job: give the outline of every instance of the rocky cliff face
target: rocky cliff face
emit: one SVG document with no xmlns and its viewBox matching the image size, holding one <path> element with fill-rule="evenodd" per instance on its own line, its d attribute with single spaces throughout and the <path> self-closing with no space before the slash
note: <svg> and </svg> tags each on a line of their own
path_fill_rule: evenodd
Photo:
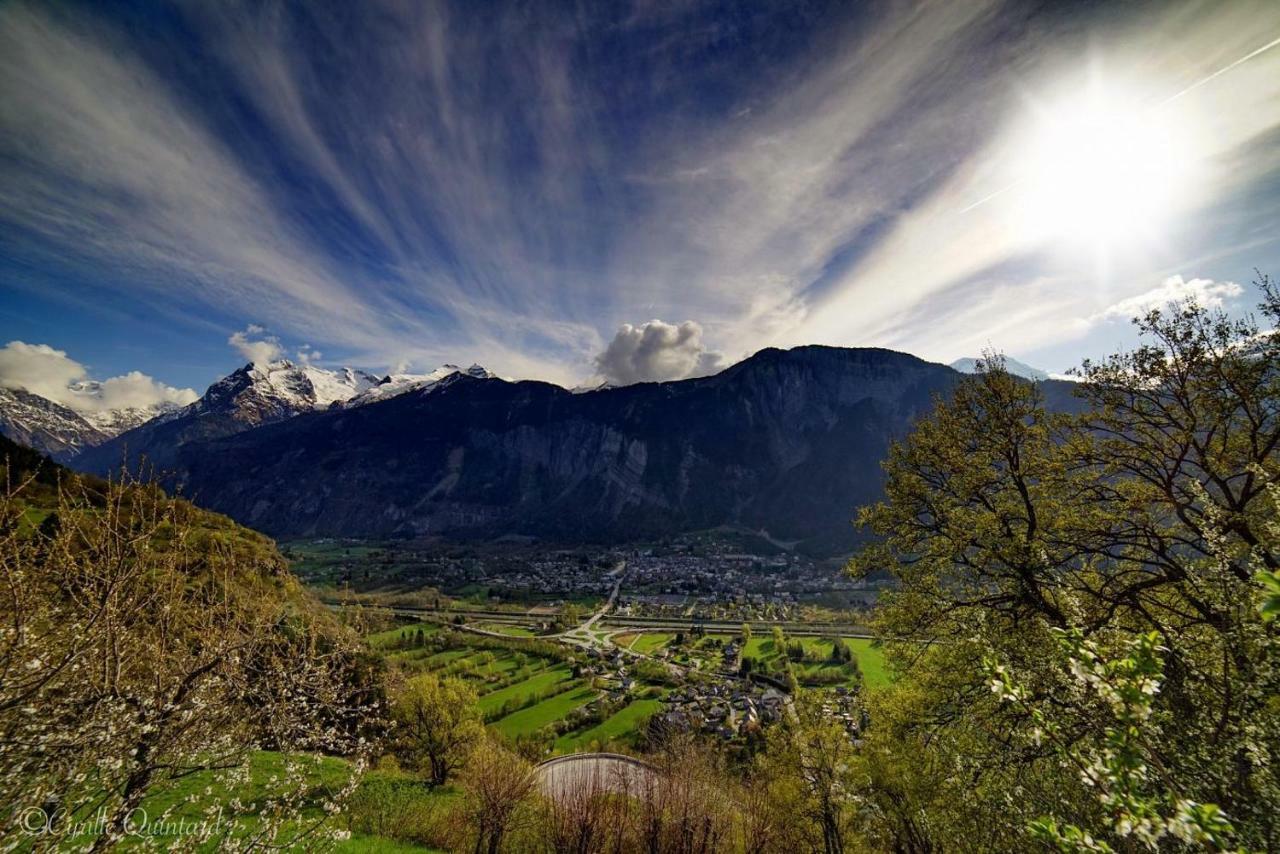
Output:
<svg viewBox="0 0 1280 854">
<path fill-rule="evenodd" d="M 856 542 L 851 520 L 857 508 L 881 495 L 880 465 L 888 446 L 960 378 L 951 368 L 886 350 L 804 347 L 788 351 L 765 350 L 713 377 L 577 393 L 539 382 L 515 383 L 464 374 L 370 405 L 311 412 L 234 434 L 191 435 L 166 449 L 168 481 L 199 503 L 277 536 L 339 535 L 376 537 L 431 533 L 478 535 L 513 533 L 588 541 L 642 539 L 725 524 L 743 525 L 816 552 L 838 552 Z"/>
<path fill-rule="evenodd" d="M 180 404 L 168 401 L 160 401 L 149 405 L 108 408 L 102 404 L 103 386 L 97 381 L 85 380 L 69 384 L 68 391 L 76 404 L 69 406 L 21 388 L 0 388 L 0 434 L 62 462 L 155 418 L 175 412 L 182 408 Z"/>
<path fill-rule="evenodd" d="M 68 407 L 58 404 L 39 395 L 20 389 L 0 388 L 0 434 L 22 445 L 36 450 L 55 459 L 64 460 L 87 448 L 105 442 L 111 434 Z"/>
</svg>

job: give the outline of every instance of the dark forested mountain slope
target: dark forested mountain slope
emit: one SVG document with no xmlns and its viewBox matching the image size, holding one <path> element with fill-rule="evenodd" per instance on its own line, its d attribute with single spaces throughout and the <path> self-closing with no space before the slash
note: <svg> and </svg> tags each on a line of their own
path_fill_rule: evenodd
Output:
<svg viewBox="0 0 1280 854">
<path fill-rule="evenodd" d="M 727 524 L 746 526 L 819 552 L 838 552 L 856 541 L 850 521 L 859 505 L 880 497 L 880 465 L 890 441 L 905 434 L 914 419 L 929 410 L 933 395 L 948 393 L 960 376 L 949 368 L 891 350 L 812 347 L 761 352 L 713 377 L 574 393 L 550 384 L 457 376 L 424 390 L 358 408 L 308 413 L 231 436 L 192 439 L 163 449 L 167 480 L 197 502 L 276 536 L 389 536 L 434 533 L 485 535 L 511 533 L 590 541 L 639 539 Z"/>
</svg>

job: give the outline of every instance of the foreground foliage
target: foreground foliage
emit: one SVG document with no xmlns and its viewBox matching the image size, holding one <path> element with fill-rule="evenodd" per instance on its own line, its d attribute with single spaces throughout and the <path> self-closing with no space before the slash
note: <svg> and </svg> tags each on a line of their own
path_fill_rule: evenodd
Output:
<svg viewBox="0 0 1280 854">
<path fill-rule="evenodd" d="M 1187 304 L 1140 318 L 1143 346 L 1081 370 L 1081 415 L 1051 415 L 1037 387 L 1009 376 L 995 356 L 894 451 L 887 463 L 887 500 L 863 513 L 860 520 L 884 539 L 853 561 L 855 574 L 887 568 L 901 584 L 880 609 L 877 628 L 890 638 L 904 678 L 871 709 L 875 723 L 861 757 L 871 842 L 904 850 L 1000 848 L 1010 826 L 1038 842 L 1069 850 L 1280 848 L 1280 633 L 1272 620 L 1275 572 L 1280 564 L 1277 492 L 1280 464 L 1280 343 L 1270 330 L 1280 323 L 1280 294 L 1263 280 L 1265 329 Z"/>
<path fill-rule="evenodd" d="M 0 711 L 0 802 L 7 806 L 3 829 L 6 840 L 20 841 L 36 809 L 65 825 L 86 821 L 98 831 L 89 837 L 95 850 L 108 848 L 123 838 L 144 799 L 190 775 L 215 768 L 229 780 L 245 775 L 251 750 L 266 748 L 355 754 L 361 751 L 376 698 L 370 663 L 355 640 L 299 589 L 269 540 L 150 488 L 80 478 L 6 446 L 7 489 L 0 497 Z M 246 846 L 275 837 L 285 822 L 299 830 L 294 781 L 284 772 L 274 795 L 255 805 L 257 839 L 237 839 L 233 844 Z M 227 831 L 216 822 L 194 832 L 196 842 Z M 209 811 L 235 812 L 236 804 L 208 803 Z M 30 524 L 33 507 L 42 511 L 39 525 Z"/>
</svg>

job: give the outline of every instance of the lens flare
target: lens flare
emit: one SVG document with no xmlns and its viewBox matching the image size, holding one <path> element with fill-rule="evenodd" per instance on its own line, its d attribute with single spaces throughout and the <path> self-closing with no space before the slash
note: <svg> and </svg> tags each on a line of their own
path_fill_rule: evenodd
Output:
<svg viewBox="0 0 1280 854">
<path fill-rule="evenodd" d="M 1031 242 L 1061 242 L 1072 248 L 1087 247 L 1112 254 L 1134 249 L 1161 237 L 1191 191 L 1197 167 L 1193 123 L 1181 121 L 1177 111 L 1168 105 L 1151 110 L 1100 82 L 1082 94 L 1042 108 L 1021 145 L 1011 209 L 1022 232 Z"/>
</svg>

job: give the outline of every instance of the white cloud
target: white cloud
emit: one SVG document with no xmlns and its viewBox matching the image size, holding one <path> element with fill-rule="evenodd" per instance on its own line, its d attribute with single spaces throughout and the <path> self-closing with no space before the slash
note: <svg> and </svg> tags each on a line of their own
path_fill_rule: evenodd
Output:
<svg viewBox="0 0 1280 854">
<path fill-rule="evenodd" d="M 1223 307 L 1227 300 L 1240 296 L 1244 289 L 1235 282 L 1219 282 L 1198 277 L 1187 281 L 1179 274 L 1165 279 L 1160 285 L 1147 291 L 1114 303 L 1092 317 L 1094 322 L 1115 319 L 1127 320 L 1144 315 L 1153 310 L 1190 300 L 1206 308 L 1214 309 Z"/>
<path fill-rule="evenodd" d="M 97 409 L 145 408 L 162 403 L 185 405 L 195 401 L 198 395 L 191 388 L 180 389 L 167 386 L 138 371 L 132 371 L 125 374 L 104 380 L 96 386 L 97 395 L 92 395 L 99 403 Z"/>
<path fill-rule="evenodd" d="M 63 351 L 44 344 L 30 344 L 20 341 L 12 341 L 0 349 L 0 387 L 20 388 L 81 412 L 93 412 L 121 408 L 144 408 L 166 403 L 185 405 L 198 397 L 192 389 L 170 387 L 140 372 L 135 371 L 101 381 L 92 380 L 86 367 Z"/>
<path fill-rule="evenodd" d="M 713 373 L 722 367 L 723 359 L 720 353 L 706 349 L 702 341 L 703 328 L 694 321 L 672 324 L 655 319 L 638 326 L 625 324 L 620 327 L 614 338 L 595 360 L 597 371 L 605 380 L 624 385 L 638 382 L 674 380 Z"/>
<path fill-rule="evenodd" d="M 10 341 L 0 352 L 0 386 L 8 388 L 19 388 L 66 405 L 74 396 L 70 389 L 72 383 L 86 381 L 87 375 L 85 367 L 62 351 L 45 344 L 30 344 L 20 341 Z"/>
<path fill-rule="evenodd" d="M 235 332 L 227 339 L 227 343 L 237 350 L 242 357 L 255 364 L 267 364 L 280 358 L 284 353 L 277 336 L 265 335 L 265 330 L 261 325 L 251 324 L 244 330 Z"/>
<path fill-rule="evenodd" d="M 310 364 L 318 361 L 323 358 L 323 353 L 310 345 L 304 343 L 298 349 L 295 354 L 297 361 L 302 364 Z"/>
</svg>

